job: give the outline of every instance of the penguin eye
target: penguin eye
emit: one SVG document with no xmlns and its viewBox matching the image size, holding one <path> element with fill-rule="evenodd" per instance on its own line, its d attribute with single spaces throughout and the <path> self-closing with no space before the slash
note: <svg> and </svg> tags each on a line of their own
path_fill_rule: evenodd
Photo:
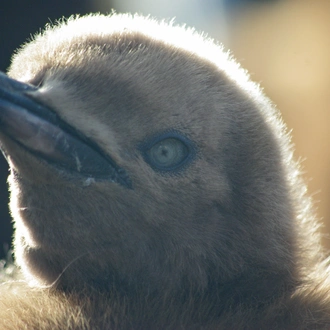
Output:
<svg viewBox="0 0 330 330">
<path fill-rule="evenodd" d="M 160 168 L 165 169 L 171 168 L 177 166 L 184 161 L 188 154 L 188 148 L 184 143 L 177 139 L 171 138 L 167 138 L 157 143 L 148 150 L 147 153 L 151 162 L 155 165 Z"/>
<path fill-rule="evenodd" d="M 192 158 L 193 154 L 193 148 L 189 140 L 178 135 L 172 136 L 168 134 L 165 136 L 157 137 L 156 142 L 154 140 L 143 148 L 143 155 L 146 161 L 150 166 L 156 170 L 161 171 L 172 171 L 176 170 L 180 168 L 184 165 Z"/>
</svg>

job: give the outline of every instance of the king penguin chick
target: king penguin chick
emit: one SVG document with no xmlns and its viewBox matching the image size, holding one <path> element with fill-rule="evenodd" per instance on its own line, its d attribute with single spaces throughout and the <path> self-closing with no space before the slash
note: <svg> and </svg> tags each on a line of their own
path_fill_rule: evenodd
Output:
<svg viewBox="0 0 330 330">
<path fill-rule="evenodd" d="M 70 19 L 46 30 L 16 53 L 8 73 L 0 75 L 0 133 L 1 147 L 10 167 L 11 210 L 15 226 L 14 250 L 16 261 L 25 279 L 2 284 L 0 300 L 0 329 L 294 329 L 330 329 L 330 300 L 328 275 L 317 232 L 315 219 L 295 162 L 287 134 L 277 111 L 242 69 L 219 46 L 190 30 L 138 16 L 114 14 L 110 16 L 93 15 Z"/>
</svg>

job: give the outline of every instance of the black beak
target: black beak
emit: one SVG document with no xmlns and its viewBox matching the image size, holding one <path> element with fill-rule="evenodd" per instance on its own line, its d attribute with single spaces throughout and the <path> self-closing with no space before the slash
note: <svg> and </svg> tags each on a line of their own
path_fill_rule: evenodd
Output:
<svg viewBox="0 0 330 330">
<path fill-rule="evenodd" d="M 37 87 L 19 82 L 10 78 L 5 74 L 0 72 L 0 131 L 4 140 L 8 138 L 14 141 L 36 156 L 44 160 L 57 168 L 97 180 L 108 180 L 119 183 L 128 188 L 132 188 L 131 183 L 124 169 L 120 168 L 108 155 L 104 154 L 94 142 L 89 140 L 82 134 L 58 117 L 54 111 L 30 97 L 29 92 L 37 91 Z M 5 147 L 5 143 L 3 143 L 4 154 L 8 152 Z"/>
</svg>

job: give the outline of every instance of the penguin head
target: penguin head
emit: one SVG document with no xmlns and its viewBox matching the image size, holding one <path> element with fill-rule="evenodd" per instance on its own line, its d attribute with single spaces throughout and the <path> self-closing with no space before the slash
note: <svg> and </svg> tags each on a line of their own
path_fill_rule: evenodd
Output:
<svg viewBox="0 0 330 330">
<path fill-rule="evenodd" d="M 10 166 L 11 211 L 15 222 L 15 254 L 18 265 L 35 285 L 54 285 L 65 290 L 86 286 L 109 289 L 120 284 L 124 287 L 143 287 L 149 290 L 202 290 L 233 285 L 240 279 L 258 278 L 260 274 L 271 279 L 289 277 L 296 271 L 293 259 L 295 253 L 293 219 L 294 210 L 290 196 L 290 181 L 287 165 L 291 156 L 282 124 L 270 103 L 239 67 L 219 46 L 191 31 L 138 16 L 120 15 L 105 16 L 95 15 L 72 19 L 50 28 L 26 45 L 15 55 L 7 76 L 1 75 L 1 146 Z"/>
</svg>

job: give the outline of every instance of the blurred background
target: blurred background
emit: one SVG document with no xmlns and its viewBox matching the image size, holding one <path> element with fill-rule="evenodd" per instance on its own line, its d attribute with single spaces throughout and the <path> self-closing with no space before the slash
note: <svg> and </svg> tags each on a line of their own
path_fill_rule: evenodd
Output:
<svg viewBox="0 0 330 330">
<path fill-rule="evenodd" d="M 231 49 L 234 56 L 250 73 L 253 80 L 260 83 L 266 93 L 281 110 L 284 120 L 292 132 L 297 158 L 302 160 L 302 168 L 319 217 L 323 223 L 323 242 L 325 247 L 330 250 L 330 169 L 330 37 L 330 1 L 318 0 L 154 0 L 59 0 L 55 1 L 39 0 L 30 1 L 22 0 L 3 1 L 0 5 L 0 70 L 4 72 L 10 63 L 10 56 L 17 48 L 46 24 L 64 16 L 94 12 L 110 13 L 113 8 L 118 12 L 137 12 L 159 18 L 170 19 L 174 17 L 177 23 L 193 26 L 199 31 L 204 31 L 211 37 L 224 44 L 226 49 Z M 5 257 L 11 245 L 12 227 L 8 209 L 8 197 L 6 179 L 8 175 L 7 165 L 1 155 L 0 160 L 0 259 Z"/>
</svg>

